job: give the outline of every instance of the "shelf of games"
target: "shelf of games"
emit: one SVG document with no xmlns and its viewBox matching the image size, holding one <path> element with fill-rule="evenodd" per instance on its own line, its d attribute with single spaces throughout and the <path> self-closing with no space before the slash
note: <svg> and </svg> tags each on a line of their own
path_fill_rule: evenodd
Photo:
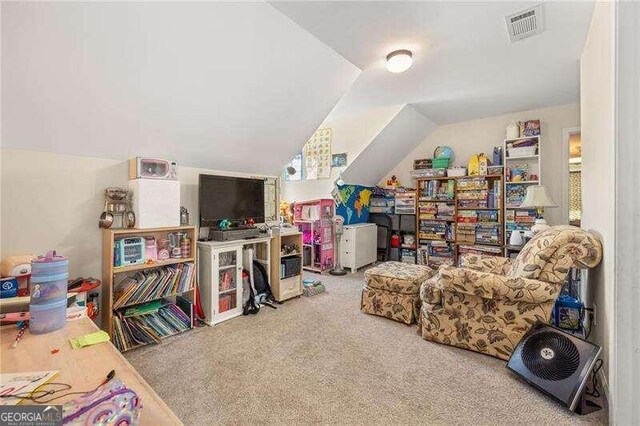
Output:
<svg viewBox="0 0 640 426">
<path fill-rule="evenodd" d="M 421 178 L 417 179 L 417 213 L 416 217 L 419 249 L 417 262 L 436 268 L 442 265 L 457 265 L 458 256 L 465 253 L 479 253 L 493 255 L 502 255 L 504 243 L 503 231 L 504 227 L 503 192 L 502 175 L 486 175 L 482 176 L 446 177 Z"/>
<path fill-rule="evenodd" d="M 540 148 L 541 136 L 537 135 L 504 140 L 503 148 L 504 180 L 505 208 L 505 221 L 504 244 L 508 244 L 512 231 L 516 230 L 523 231 L 529 231 L 535 222 L 536 210 L 527 208 L 519 208 L 524 198 L 528 186 L 541 184 L 541 152 Z"/>
</svg>

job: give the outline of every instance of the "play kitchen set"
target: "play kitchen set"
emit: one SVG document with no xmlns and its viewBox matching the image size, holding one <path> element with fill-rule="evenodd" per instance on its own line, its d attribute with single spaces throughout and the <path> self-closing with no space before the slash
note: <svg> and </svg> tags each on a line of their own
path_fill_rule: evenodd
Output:
<svg viewBox="0 0 640 426">
<path fill-rule="evenodd" d="M 113 226 L 116 215 L 119 219 L 119 224 L 121 228 L 133 228 L 135 225 L 135 215 L 132 209 L 132 204 L 131 200 L 132 194 L 125 188 L 110 187 L 105 190 L 104 210 L 100 216 L 98 226 L 105 229 L 111 228 Z"/>
<path fill-rule="evenodd" d="M 171 226 L 186 225 L 189 221 L 189 215 L 186 209 L 180 207 L 180 184 L 177 178 L 177 162 L 168 160 L 151 158 L 137 157 L 129 160 L 129 188 L 114 187 L 106 188 L 103 212 L 100 216 L 98 224 L 99 228 L 107 229 L 114 228 L 153 228 Z"/>
<path fill-rule="evenodd" d="M 158 261 L 167 261 L 171 259 L 188 259 L 192 257 L 192 237 L 189 232 L 183 231 L 176 231 L 158 235 L 128 235 L 115 240 L 113 263 L 113 267 L 118 267 L 136 265 L 145 263 L 152 264 Z"/>
</svg>

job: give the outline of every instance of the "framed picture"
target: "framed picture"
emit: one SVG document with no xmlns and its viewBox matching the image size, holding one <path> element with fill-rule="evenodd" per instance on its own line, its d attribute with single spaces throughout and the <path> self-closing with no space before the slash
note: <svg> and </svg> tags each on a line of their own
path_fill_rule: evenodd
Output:
<svg viewBox="0 0 640 426">
<path fill-rule="evenodd" d="M 333 154 L 332 157 L 332 167 L 345 167 L 347 164 L 347 153 L 339 153 L 337 154 Z"/>
</svg>

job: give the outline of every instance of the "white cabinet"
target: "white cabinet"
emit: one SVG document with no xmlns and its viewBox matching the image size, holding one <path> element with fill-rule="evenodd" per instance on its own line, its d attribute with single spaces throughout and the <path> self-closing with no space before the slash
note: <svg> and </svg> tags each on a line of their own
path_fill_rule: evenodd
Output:
<svg viewBox="0 0 640 426">
<path fill-rule="evenodd" d="M 243 247 L 242 243 L 235 245 L 220 247 L 198 243 L 198 264 L 199 276 L 198 282 L 201 300 L 205 316 L 205 322 L 210 326 L 242 314 L 242 296 Z"/>
<path fill-rule="evenodd" d="M 343 267 L 350 268 L 353 274 L 360 267 L 374 263 L 377 259 L 377 225 L 372 223 L 366 223 L 362 224 L 345 225 L 340 244 L 340 260 Z"/>
</svg>

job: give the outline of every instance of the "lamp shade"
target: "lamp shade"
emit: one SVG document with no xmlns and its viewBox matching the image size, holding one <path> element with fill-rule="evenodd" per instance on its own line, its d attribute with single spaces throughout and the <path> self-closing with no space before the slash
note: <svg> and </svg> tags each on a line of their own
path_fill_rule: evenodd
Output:
<svg viewBox="0 0 640 426">
<path fill-rule="evenodd" d="M 554 200 L 550 196 L 545 186 L 539 185 L 532 185 L 527 188 L 527 191 L 523 201 L 520 207 L 531 208 L 558 207 Z"/>
</svg>

